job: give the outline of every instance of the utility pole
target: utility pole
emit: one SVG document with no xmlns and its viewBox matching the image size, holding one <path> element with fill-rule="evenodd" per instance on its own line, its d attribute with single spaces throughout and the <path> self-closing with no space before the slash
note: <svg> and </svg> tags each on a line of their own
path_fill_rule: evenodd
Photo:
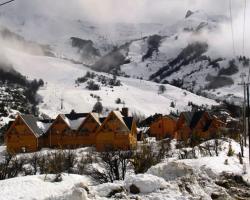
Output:
<svg viewBox="0 0 250 200">
<path fill-rule="evenodd" d="M 248 132 L 249 144 L 250 146 L 250 127 L 249 129 L 250 125 L 249 112 L 249 84 L 247 84 L 247 116 L 248 128 Z M 249 157 L 249 164 L 250 162 L 250 155 Z M 249 149 L 249 154 L 250 152 L 250 147 Z"/>
<path fill-rule="evenodd" d="M 243 86 L 243 90 L 244 96 L 243 102 L 242 117 L 242 129 L 244 140 L 244 142 L 242 141 L 246 147 L 247 136 L 246 125 L 246 86 L 245 79 L 246 75 L 245 73 L 241 73 L 240 77 L 241 77 L 242 80 L 240 84 L 238 84 Z"/>
</svg>

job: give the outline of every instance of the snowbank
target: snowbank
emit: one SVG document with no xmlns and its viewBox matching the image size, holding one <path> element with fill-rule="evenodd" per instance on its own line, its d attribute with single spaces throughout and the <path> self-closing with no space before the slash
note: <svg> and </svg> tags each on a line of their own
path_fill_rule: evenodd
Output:
<svg viewBox="0 0 250 200">
<path fill-rule="evenodd" d="M 168 187 L 168 185 L 163 178 L 160 178 L 156 176 L 149 174 L 136 174 L 138 175 L 134 175 L 128 176 L 125 180 L 125 186 L 128 191 L 130 191 L 130 187 L 131 185 L 135 185 L 140 191 L 140 193 L 149 193 L 154 192 L 158 190 L 163 189 Z"/>
<path fill-rule="evenodd" d="M 111 193 L 111 192 L 115 191 L 122 190 L 122 189 L 124 186 L 125 185 L 121 182 L 117 182 L 113 183 L 105 183 L 95 186 L 93 186 L 92 190 L 93 189 L 95 194 L 101 197 L 108 197 Z"/>
<path fill-rule="evenodd" d="M 171 163 L 161 163 L 154 166 L 150 168 L 147 172 L 149 174 L 151 174 L 155 176 L 161 177 L 168 181 L 173 180 L 180 177 L 193 174 L 194 172 L 192 168 L 183 163 L 173 162 L 169 162 Z"/>
<path fill-rule="evenodd" d="M 60 182 L 52 182 L 48 180 L 48 179 L 52 179 L 53 175 L 48 175 L 46 180 L 45 175 L 29 176 L 23 177 L 19 177 L 11 179 L 0 181 L 1 195 L 6 200 L 14 200 L 18 199 L 33 200 L 42 200 L 50 198 L 55 198 L 70 191 L 76 184 L 84 182 L 87 186 L 89 181 L 90 180 L 83 176 L 75 175 L 71 175 L 63 174 L 62 177 L 63 180 Z"/>
</svg>

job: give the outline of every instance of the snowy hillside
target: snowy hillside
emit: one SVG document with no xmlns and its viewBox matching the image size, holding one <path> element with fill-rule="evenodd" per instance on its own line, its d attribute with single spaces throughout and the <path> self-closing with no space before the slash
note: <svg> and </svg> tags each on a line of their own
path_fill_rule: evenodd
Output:
<svg viewBox="0 0 250 200">
<path fill-rule="evenodd" d="M 152 37 L 147 38 L 138 41 L 132 42 L 127 53 L 130 63 L 121 66 L 121 70 L 132 77 L 137 77 L 158 82 L 169 83 L 210 97 L 216 99 L 226 99 L 230 101 L 238 100 L 237 97 L 242 97 L 242 90 L 238 84 L 241 82 L 240 73 L 248 74 L 249 59 L 235 58 L 229 54 L 227 50 L 220 46 L 218 35 L 221 33 L 224 23 L 228 22 L 228 18 L 221 16 L 209 16 L 203 11 L 191 12 L 188 17 L 172 26 L 166 28 L 159 33 L 168 37 L 161 37 L 159 41 L 152 41 Z M 143 55 L 146 55 L 150 50 L 152 54 L 143 60 Z"/>
<path fill-rule="evenodd" d="M 166 90 L 163 94 L 158 94 L 159 84 L 152 82 L 130 78 L 118 77 L 121 82 L 122 86 L 117 86 L 112 88 L 108 86 L 101 86 L 101 89 L 97 91 L 91 91 L 87 89 L 85 84 L 76 85 L 75 83 L 76 79 L 85 75 L 90 69 L 78 64 L 74 64 L 68 61 L 52 57 L 38 56 L 34 56 L 9 49 L 7 54 L 9 59 L 16 58 L 12 61 L 14 68 L 31 79 L 38 78 L 42 78 L 46 84 L 37 92 L 42 98 L 42 102 L 39 106 L 41 112 L 54 117 L 56 114 L 61 113 L 70 112 L 72 108 L 79 112 L 87 112 L 91 111 L 96 101 L 92 94 L 96 95 L 101 97 L 101 101 L 104 107 L 111 110 L 112 109 L 120 108 L 124 105 L 115 103 L 117 98 L 120 98 L 130 110 L 132 112 L 144 115 L 148 115 L 156 113 L 155 112 L 168 114 L 171 110 L 176 111 L 190 110 L 189 102 L 199 105 L 209 105 L 209 106 L 217 104 L 215 101 L 201 97 L 181 89 L 165 84 Z M 61 99 L 64 99 L 64 109 L 61 111 Z M 97 74 L 111 77 L 110 75 L 103 73 L 97 73 Z M 170 107 L 171 102 L 173 102 L 175 106 L 174 108 Z"/>
</svg>

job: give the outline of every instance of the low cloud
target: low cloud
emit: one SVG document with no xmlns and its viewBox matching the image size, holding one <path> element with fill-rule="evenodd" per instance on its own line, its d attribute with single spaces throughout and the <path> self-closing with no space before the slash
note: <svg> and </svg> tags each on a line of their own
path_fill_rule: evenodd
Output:
<svg viewBox="0 0 250 200">
<path fill-rule="evenodd" d="M 203 10 L 209 14 L 224 15 L 229 16 L 229 0 L 152 0 L 72 0 L 17 0 L 1 8 L 2 15 L 6 15 L 13 20 L 16 18 L 25 20 L 33 17 L 46 16 L 59 18 L 79 19 L 88 21 L 92 21 L 100 23 L 116 23 L 120 22 L 131 23 L 153 23 L 161 23 L 167 25 L 173 24 L 177 21 L 183 19 L 188 9 L 189 10 Z M 219 54 L 226 52 L 227 56 L 232 56 L 232 46 L 231 25 L 228 23 L 221 26 L 219 31 L 215 33 L 203 33 L 202 37 L 204 37 L 208 41 L 214 52 Z M 242 50 L 243 42 L 243 18 L 244 0 L 240 1 L 232 1 L 233 26 L 235 47 L 237 55 L 243 54 Z M 250 5 L 247 5 L 247 9 L 245 39 L 245 52 L 250 52 L 250 43 L 249 39 L 250 31 L 250 27 L 247 26 L 250 22 Z"/>
<path fill-rule="evenodd" d="M 41 13 L 51 16 L 75 18 L 78 18 L 100 22 L 125 22 L 129 23 L 148 22 L 153 22 L 169 24 L 184 17 L 187 10 L 197 10 L 201 9 L 214 14 L 228 14 L 228 0 L 155 0 L 84 0 L 43 0 L 16 0 L 16 1 L 3 8 L 5 13 L 12 13 L 14 18 L 16 12 L 24 17 L 30 17 L 30 13 L 37 15 Z M 234 15 L 237 16 L 241 12 L 245 1 L 233 1 L 233 6 L 232 4 Z"/>
</svg>

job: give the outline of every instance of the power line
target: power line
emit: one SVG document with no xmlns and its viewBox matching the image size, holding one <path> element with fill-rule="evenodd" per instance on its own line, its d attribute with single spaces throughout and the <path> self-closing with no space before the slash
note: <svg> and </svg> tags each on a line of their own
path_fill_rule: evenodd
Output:
<svg viewBox="0 0 250 200">
<path fill-rule="evenodd" d="M 2 3 L 0 3 L 0 6 L 3 6 L 4 5 L 12 2 L 16 0 L 9 0 L 9 1 Z"/>
<path fill-rule="evenodd" d="M 232 0 L 229 0 L 229 10 L 230 14 L 231 28 L 232 40 L 233 52 L 234 58 L 236 54 L 235 53 L 235 49 L 234 34 L 233 26 L 232 11 Z"/>
</svg>

